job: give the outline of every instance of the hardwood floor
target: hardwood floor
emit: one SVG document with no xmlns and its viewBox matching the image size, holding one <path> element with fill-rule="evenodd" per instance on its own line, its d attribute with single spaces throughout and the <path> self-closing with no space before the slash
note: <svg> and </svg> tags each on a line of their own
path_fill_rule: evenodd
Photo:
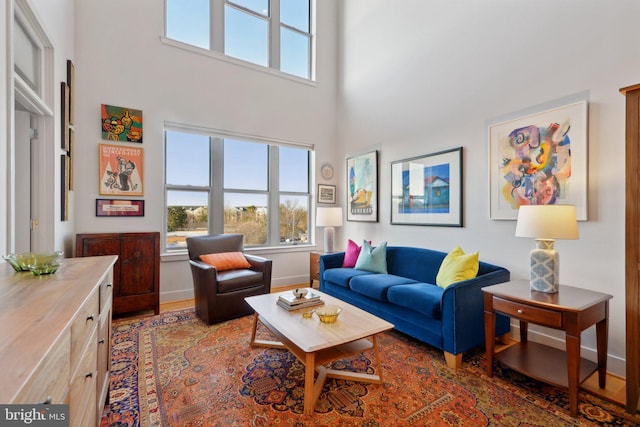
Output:
<svg viewBox="0 0 640 427">
<path fill-rule="evenodd" d="M 625 379 L 616 375 L 607 373 L 606 388 L 601 390 L 598 385 L 597 371 L 580 384 L 582 388 L 599 397 L 624 406 L 626 405 L 626 386 Z M 191 299 L 189 300 L 170 302 L 160 304 L 160 313 L 188 308 L 194 307 L 194 301 Z M 296 288 L 297 287 L 305 287 L 308 285 L 304 284 L 273 288 L 271 292 L 279 292 Z"/>
</svg>

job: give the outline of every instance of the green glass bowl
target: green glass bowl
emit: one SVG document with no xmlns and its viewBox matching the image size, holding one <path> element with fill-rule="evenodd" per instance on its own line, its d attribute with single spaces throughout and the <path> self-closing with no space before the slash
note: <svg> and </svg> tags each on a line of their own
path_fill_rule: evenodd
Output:
<svg viewBox="0 0 640 427">
<path fill-rule="evenodd" d="M 32 264 L 35 259 L 35 253 L 23 253 L 4 255 L 3 259 L 13 267 L 16 272 L 29 271 L 28 265 Z"/>
<path fill-rule="evenodd" d="M 53 263 L 34 265 L 30 265 L 29 268 L 34 275 L 38 275 L 53 274 L 59 269 L 60 263 L 54 262 Z"/>
<path fill-rule="evenodd" d="M 35 253 L 29 252 L 4 255 L 3 259 L 13 267 L 16 272 L 27 271 L 31 271 L 30 266 L 37 266 L 57 263 L 58 259 L 63 256 L 63 251 L 55 251 L 53 252 Z"/>
</svg>

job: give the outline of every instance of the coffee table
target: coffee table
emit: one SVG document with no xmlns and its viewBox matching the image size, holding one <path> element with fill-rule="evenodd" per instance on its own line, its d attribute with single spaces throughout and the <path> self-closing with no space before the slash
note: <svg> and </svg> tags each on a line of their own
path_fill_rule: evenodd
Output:
<svg viewBox="0 0 640 427">
<path fill-rule="evenodd" d="M 253 296 L 244 299 L 255 311 L 250 344 L 253 347 L 283 348 L 289 350 L 305 367 L 304 400 L 304 414 L 311 415 L 327 378 L 334 378 L 379 384 L 383 382 L 379 351 L 376 339 L 376 334 L 392 329 L 394 325 L 345 302 L 314 289 L 314 293 L 320 294 L 326 305 L 338 305 L 342 310 L 336 322 L 331 324 L 321 322 L 315 313 L 311 318 L 303 318 L 300 310 L 288 311 L 276 304 L 279 295 L 291 293 L 289 291 Z M 331 361 L 348 357 L 372 348 L 375 356 L 375 375 L 330 369 L 325 366 Z M 256 340 L 256 330 L 258 321 L 265 325 L 280 341 Z M 318 376 L 314 383 L 314 377 L 317 370 Z"/>
</svg>

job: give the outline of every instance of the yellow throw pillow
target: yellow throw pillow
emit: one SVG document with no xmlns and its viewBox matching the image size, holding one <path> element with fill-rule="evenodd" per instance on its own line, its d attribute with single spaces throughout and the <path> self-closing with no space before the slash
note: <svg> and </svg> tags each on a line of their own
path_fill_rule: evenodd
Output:
<svg viewBox="0 0 640 427">
<path fill-rule="evenodd" d="M 231 270 L 236 269 L 250 268 L 251 266 L 244 256 L 241 252 L 226 252 L 224 253 L 219 253 L 200 255 L 200 259 L 204 262 L 213 266 L 219 271 Z"/>
<path fill-rule="evenodd" d="M 444 259 L 441 265 L 436 278 L 436 282 L 439 287 L 445 288 L 454 283 L 470 279 L 476 277 L 479 269 L 479 252 L 477 251 L 466 255 L 459 246 L 456 246 Z"/>
</svg>

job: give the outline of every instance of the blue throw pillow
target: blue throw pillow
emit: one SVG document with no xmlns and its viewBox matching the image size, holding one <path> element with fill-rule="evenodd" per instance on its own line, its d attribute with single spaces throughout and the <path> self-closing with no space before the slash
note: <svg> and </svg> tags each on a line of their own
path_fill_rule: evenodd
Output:
<svg viewBox="0 0 640 427">
<path fill-rule="evenodd" d="M 383 242 L 378 247 L 373 248 L 369 242 L 365 240 L 363 243 L 362 248 L 357 260 L 354 268 L 360 270 L 368 271 L 376 273 L 387 273 L 387 267 L 386 254 L 387 242 Z"/>
</svg>

